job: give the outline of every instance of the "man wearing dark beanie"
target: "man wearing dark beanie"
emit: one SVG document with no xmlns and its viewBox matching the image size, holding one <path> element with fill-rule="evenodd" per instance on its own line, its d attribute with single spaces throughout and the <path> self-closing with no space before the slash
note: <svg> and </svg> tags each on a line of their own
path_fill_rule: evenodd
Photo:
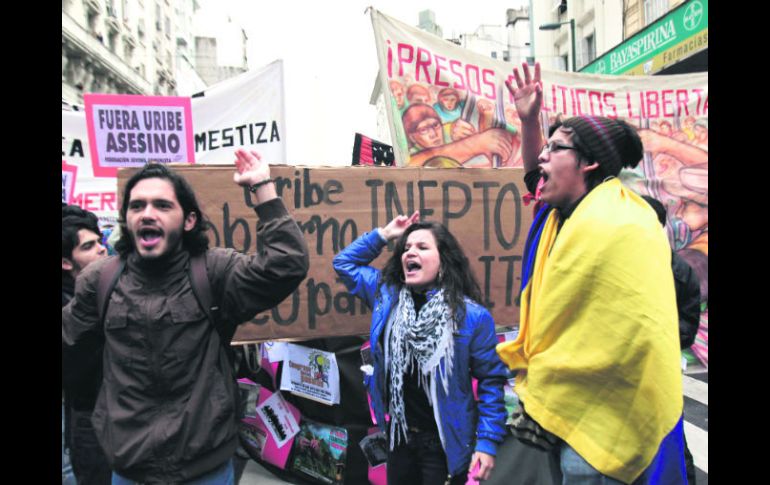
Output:
<svg viewBox="0 0 770 485">
<path fill-rule="evenodd" d="M 514 68 L 515 87 L 507 83 L 522 122 L 522 153 L 528 189 L 533 193 L 541 180 L 540 199 L 545 203 L 536 215 L 525 246 L 522 276 L 521 314 L 518 338 L 498 345 L 497 352 L 510 369 L 518 371 L 515 389 L 523 407 L 513 415 L 512 434 L 517 437 L 516 446 L 544 448 L 559 465 L 562 483 L 686 483 L 683 459 L 682 390 L 676 304 L 668 240 L 646 202 L 617 179 L 622 168 L 635 168 L 643 156 L 642 142 L 634 129 L 622 120 L 596 116 L 575 116 L 551 127 L 547 143 L 543 140 L 539 117 L 543 98 L 539 64 L 535 65 L 533 77 L 525 63 L 524 80 Z"/>
</svg>

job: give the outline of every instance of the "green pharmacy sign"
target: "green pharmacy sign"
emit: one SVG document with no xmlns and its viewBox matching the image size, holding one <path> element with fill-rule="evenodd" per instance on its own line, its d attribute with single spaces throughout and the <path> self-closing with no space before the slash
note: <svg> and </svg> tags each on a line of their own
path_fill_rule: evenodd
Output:
<svg viewBox="0 0 770 485">
<path fill-rule="evenodd" d="M 619 45 L 580 70 L 580 72 L 587 73 L 617 75 L 648 75 L 653 74 L 672 64 L 688 57 L 708 47 L 708 0 L 695 0 L 683 4 L 635 35 L 627 41 Z"/>
</svg>

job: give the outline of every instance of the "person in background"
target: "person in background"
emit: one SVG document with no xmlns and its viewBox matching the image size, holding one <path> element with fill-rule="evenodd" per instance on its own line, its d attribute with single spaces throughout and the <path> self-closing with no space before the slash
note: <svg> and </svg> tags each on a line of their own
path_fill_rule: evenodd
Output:
<svg viewBox="0 0 770 485">
<path fill-rule="evenodd" d="M 94 351 L 76 357 L 63 347 L 62 360 L 62 381 L 64 398 L 65 430 L 65 445 L 69 450 L 72 467 L 78 485 L 108 485 L 111 480 L 111 470 L 102 450 L 97 441 L 91 421 L 96 399 L 101 383 L 101 347 L 97 346 Z M 107 251 L 101 241 L 102 239 L 96 215 L 75 205 L 62 206 L 62 308 L 74 297 L 76 279 L 81 272 L 92 263 L 107 257 Z"/>
</svg>

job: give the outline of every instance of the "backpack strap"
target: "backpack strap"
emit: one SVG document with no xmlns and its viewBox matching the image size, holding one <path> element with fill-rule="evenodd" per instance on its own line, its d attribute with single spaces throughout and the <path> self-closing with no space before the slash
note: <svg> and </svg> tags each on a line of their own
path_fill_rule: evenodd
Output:
<svg viewBox="0 0 770 485">
<path fill-rule="evenodd" d="M 207 315 L 212 324 L 216 327 L 216 317 L 219 317 L 219 307 L 213 304 L 212 290 L 206 269 L 205 253 L 203 253 L 190 258 L 189 275 L 193 292 L 201 307 Z"/>
<path fill-rule="evenodd" d="M 105 264 L 99 276 L 97 287 L 97 307 L 99 318 L 100 326 L 103 326 L 107 308 L 110 296 L 116 285 L 125 267 L 125 262 L 119 255 L 108 260 Z"/>
<path fill-rule="evenodd" d="M 218 324 L 220 316 L 220 307 L 214 304 L 213 300 L 212 291 L 206 268 L 206 257 L 204 253 L 191 257 L 189 268 L 189 276 L 193 292 L 199 304 L 206 314 L 209 320 L 220 337 L 220 341 L 231 364 L 236 377 L 239 373 L 240 363 L 242 359 L 242 353 L 235 351 L 230 343 L 233 335 L 223 335 L 221 328 Z"/>
</svg>

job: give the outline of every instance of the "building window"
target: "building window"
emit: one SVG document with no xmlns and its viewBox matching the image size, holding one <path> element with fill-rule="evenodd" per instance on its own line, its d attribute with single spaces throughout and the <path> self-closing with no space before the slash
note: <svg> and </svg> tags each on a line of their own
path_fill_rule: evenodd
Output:
<svg viewBox="0 0 770 485">
<path fill-rule="evenodd" d="M 496 59 L 497 59 L 497 53 L 496 51 L 492 51 L 491 54 L 491 58 Z"/>
<path fill-rule="evenodd" d="M 665 14 L 668 10 L 668 0 L 643 0 L 644 10 L 644 21 L 645 25 L 648 25 L 656 20 Z"/>
<path fill-rule="evenodd" d="M 582 40 L 582 65 L 584 66 L 590 63 L 595 60 L 596 56 L 595 36 L 595 32 L 593 32 Z"/>
</svg>

